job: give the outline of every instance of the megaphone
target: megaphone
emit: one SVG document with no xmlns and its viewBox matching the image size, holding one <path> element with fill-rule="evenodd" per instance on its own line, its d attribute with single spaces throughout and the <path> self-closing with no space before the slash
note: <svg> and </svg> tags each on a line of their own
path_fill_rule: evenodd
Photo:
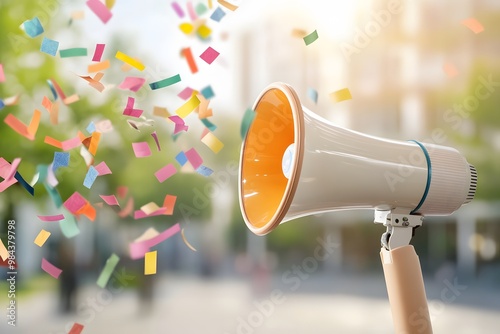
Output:
<svg viewBox="0 0 500 334">
<path fill-rule="evenodd" d="M 402 210 L 413 215 L 426 216 L 451 214 L 462 205 L 471 201 L 475 194 L 477 182 L 477 172 L 456 149 L 429 143 L 422 143 L 415 140 L 397 141 L 367 135 L 337 126 L 315 114 L 302 106 L 293 88 L 283 83 L 273 83 L 263 90 L 253 106 L 255 117 L 248 130 L 241 149 L 239 178 L 239 199 L 244 220 L 249 229 L 257 235 L 267 234 L 281 223 L 303 216 L 336 210 L 355 209 L 374 209 L 378 211 Z"/>
</svg>

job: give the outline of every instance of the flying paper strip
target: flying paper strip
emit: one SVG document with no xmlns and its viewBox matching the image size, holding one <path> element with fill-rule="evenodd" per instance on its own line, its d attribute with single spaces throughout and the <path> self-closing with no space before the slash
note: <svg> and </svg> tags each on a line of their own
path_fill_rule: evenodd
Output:
<svg viewBox="0 0 500 334">
<path fill-rule="evenodd" d="M 167 108 L 155 106 L 153 110 L 153 115 L 161 117 L 167 118 L 171 115 L 170 114 L 167 109 Z"/>
<path fill-rule="evenodd" d="M 141 71 L 145 70 L 145 66 L 140 62 L 123 53 L 119 51 L 118 51 L 114 57 L 120 60 Z"/>
<path fill-rule="evenodd" d="M 15 158 L 12 163 L 8 172 L 5 177 L 5 180 L 9 181 L 10 180 L 13 178 L 17 171 L 17 167 L 18 167 L 21 161 L 21 158 Z"/>
<path fill-rule="evenodd" d="M 178 3 L 174 1 L 173 3 L 172 1 L 172 6 L 174 10 L 180 18 L 182 18 L 186 15 L 185 14 L 182 9 Z"/>
<path fill-rule="evenodd" d="M 139 219 L 156 216 L 163 215 L 165 214 L 166 208 L 157 208 L 159 209 L 148 214 L 145 212 L 141 210 L 136 210 L 134 213 L 134 219 Z"/>
<path fill-rule="evenodd" d="M 50 55 L 53 56 L 54 56 L 58 53 L 57 52 L 59 46 L 59 42 L 48 38 L 44 37 L 40 49 L 40 51 Z"/>
<path fill-rule="evenodd" d="M 250 108 L 246 110 L 242 120 L 241 126 L 240 133 L 242 139 L 245 139 L 247 132 L 251 125 L 256 115 L 256 114 L 253 109 L 250 109 Z"/>
<path fill-rule="evenodd" d="M 305 38 L 303 37 L 307 36 L 307 32 L 305 30 L 296 28 L 292 30 L 292 36 L 294 37 L 301 38 Z"/>
<path fill-rule="evenodd" d="M 196 13 L 196 14 L 200 16 L 204 14 L 208 9 L 203 3 L 199 3 L 199 5 L 198 3 L 195 9 Z"/>
<path fill-rule="evenodd" d="M 202 39 L 206 40 L 210 35 L 212 31 L 209 27 L 204 24 L 200 25 L 197 30 L 197 35 Z"/>
<path fill-rule="evenodd" d="M 201 90 L 200 92 L 206 100 L 213 98 L 215 95 L 213 91 L 211 86 L 209 85 Z"/>
<path fill-rule="evenodd" d="M 462 21 L 461 23 L 468 28 L 473 32 L 476 34 L 480 33 L 480 32 L 484 31 L 484 28 L 482 24 L 474 18 L 469 18 L 467 19 Z"/>
<path fill-rule="evenodd" d="M 181 235 L 183 240 L 187 247 L 196 252 L 197 251 L 187 240 L 184 233 L 184 229 L 181 230 Z"/>
<path fill-rule="evenodd" d="M 350 92 L 348 88 L 344 88 L 344 89 L 339 90 L 331 93 L 330 96 L 334 102 L 341 102 L 347 100 L 352 99 L 351 93 Z"/>
<path fill-rule="evenodd" d="M 147 142 L 135 142 L 137 143 L 132 143 L 132 147 L 134 152 L 134 155 L 138 158 L 146 157 L 151 156 L 151 150 Z"/>
<path fill-rule="evenodd" d="M 118 200 L 117 199 L 115 195 L 99 195 L 104 201 L 107 204 L 111 206 L 119 206 Z"/>
<path fill-rule="evenodd" d="M 31 120 L 29 125 L 27 126 L 18 119 L 12 114 L 8 114 L 4 121 L 8 125 L 16 132 L 30 140 L 34 140 L 39 124 L 41 116 L 41 112 L 39 110 L 35 109 Z"/>
<path fill-rule="evenodd" d="M 59 53 L 60 57 L 63 58 L 72 57 L 87 56 L 87 49 L 85 48 L 72 48 L 70 49 L 60 50 Z"/>
<path fill-rule="evenodd" d="M 5 82 L 5 77 L 3 67 L 3 66 L 0 62 L 0 82 Z"/>
<path fill-rule="evenodd" d="M 34 196 L 34 189 L 31 185 L 26 182 L 19 172 L 16 171 L 14 178 L 15 176 L 15 178 L 24 189 L 33 196 Z"/>
<path fill-rule="evenodd" d="M 110 63 L 109 59 L 104 61 L 93 64 L 88 65 L 87 70 L 88 73 L 93 73 L 103 71 L 106 69 L 108 69 L 110 67 Z"/>
<path fill-rule="evenodd" d="M 68 334 L 80 334 L 82 331 L 84 327 L 84 325 L 80 324 L 75 322 L 70 330 Z"/>
<path fill-rule="evenodd" d="M 106 5 L 101 2 L 98 0 L 88 0 L 86 3 L 87 5 L 95 14 L 102 22 L 106 24 L 111 18 L 112 17 L 112 13 L 111 12 Z"/>
<path fill-rule="evenodd" d="M 198 72 L 198 69 L 192 54 L 190 46 L 186 48 L 182 49 L 182 53 L 184 57 L 185 57 L 191 72 L 191 73 L 195 74 L 194 73 Z"/>
<path fill-rule="evenodd" d="M 200 58 L 204 60 L 206 63 L 210 64 L 221 54 L 211 47 L 208 47 L 200 56 Z"/>
<path fill-rule="evenodd" d="M 96 62 L 100 62 L 102 57 L 103 52 L 105 47 L 105 44 L 96 44 L 96 46 L 92 60 L 92 61 Z"/>
<path fill-rule="evenodd" d="M 44 31 L 43 27 L 42 26 L 38 17 L 34 17 L 33 19 L 23 22 L 24 31 L 28 36 L 33 38 L 43 33 Z"/>
<path fill-rule="evenodd" d="M 3 261 L 7 261 L 5 260 L 8 259 L 9 255 L 8 251 L 0 238 L 0 257 Z"/>
<path fill-rule="evenodd" d="M 180 225 L 177 223 L 156 236 L 152 238 L 138 242 L 134 242 L 129 244 L 130 255 L 132 259 L 139 259 L 145 256 L 145 253 L 149 252 L 151 248 L 166 240 L 176 234 L 180 232 Z"/>
<path fill-rule="evenodd" d="M 96 170 L 94 166 L 90 166 L 85 177 L 83 184 L 86 188 L 90 189 L 95 181 L 97 177 L 99 174 L 97 170 Z"/>
<path fill-rule="evenodd" d="M 163 208 L 164 206 L 165 210 L 164 214 L 167 215 L 172 215 L 173 213 L 177 197 L 178 196 L 170 195 L 166 195 L 163 204 Z"/>
<path fill-rule="evenodd" d="M 211 19 L 217 22 L 220 22 L 221 20 L 226 14 L 220 7 L 216 7 L 218 8 L 211 14 L 210 19 Z"/>
<path fill-rule="evenodd" d="M 64 219 L 60 220 L 59 225 L 61 230 L 63 234 L 66 238 L 72 238 L 79 234 L 81 232 L 80 231 L 76 222 L 76 218 L 71 214 L 67 213 Z"/>
<path fill-rule="evenodd" d="M 34 241 L 34 242 L 37 246 L 42 247 L 51 234 L 51 233 L 43 229 L 42 229 L 37 236 Z"/>
<path fill-rule="evenodd" d="M 304 37 L 303 36 L 304 43 L 305 41 L 306 46 L 309 45 L 318 39 L 318 34 L 316 30 L 313 31 L 313 32 L 308 35 Z"/>
<path fill-rule="evenodd" d="M 161 149 L 158 137 L 157 135 L 156 130 L 152 132 L 151 135 L 153 138 L 156 144 L 158 152 L 159 151 L 161 151 Z"/>
<path fill-rule="evenodd" d="M 37 216 L 41 221 L 48 222 L 60 221 L 60 220 L 64 219 L 64 215 L 62 214 L 59 214 L 55 215 L 51 215 L 45 216 L 39 215 Z"/>
<path fill-rule="evenodd" d="M 197 173 L 203 176 L 207 177 L 213 174 L 213 170 L 205 166 L 201 165 L 196 170 Z"/>
<path fill-rule="evenodd" d="M 107 175 L 108 174 L 112 174 L 111 170 L 109 168 L 105 162 L 103 161 L 96 166 L 95 167 L 99 174 L 99 176 Z"/>
<path fill-rule="evenodd" d="M 217 126 L 209 121 L 208 119 L 204 118 L 202 119 L 201 120 L 201 121 L 209 130 L 213 132 L 214 131 L 217 129 Z"/>
<path fill-rule="evenodd" d="M 190 17 L 191 21 L 194 21 L 198 19 L 191 1 L 188 1 L 186 5 L 187 7 L 188 13 Z"/>
<path fill-rule="evenodd" d="M 97 285 L 102 288 L 104 289 L 108 282 L 120 259 L 114 252 L 107 260 L 106 263 L 97 280 Z"/>
<path fill-rule="evenodd" d="M 191 149 L 185 152 L 185 154 L 188 160 L 192 166 L 195 170 L 200 166 L 202 165 L 203 161 L 202 157 L 199 155 L 195 148 L 191 148 Z"/>
<path fill-rule="evenodd" d="M 446 73 L 449 78 L 453 78 L 457 76 L 458 75 L 458 71 L 454 64 L 450 63 L 446 63 L 443 65 L 443 69 L 445 73 Z"/>
<path fill-rule="evenodd" d="M 217 154 L 224 146 L 224 145 L 212 132 L 208 132 L 201 140 L 204 144 L 210 148 L 213 152 Z"/>
<path fill-rule="evenodd" d="M 137 118 L 141 116 L 143 112 L 143 110 L 139 109 L 134 109 L 135 100 L 136 99 L 132 97 L 128 97 L 127 104 L 124 110 L 123 115 L 125 115 L 133 117 L 137 117 Z"/>
<path fill-rule="evenodd" d="M 191 88 L 189 87 L 187 87 L 181 91 L 177 96 L 184 100 L 186 100 L 190 98 L 193 94 L 194 90 Z"/>
<path fill-rule="evenodd" d="M 181 81 L 181 78 L 179 74 L 178 74 L 171 77 L 155 82 L 149 84 L 151 89 L 154 90 L 166 87 L 174 84 Z"/>
<path fill-rule="evenodd" d="M 176 114 L 181 117 L 184 118 L 190 114 L 200 103 L 200 101 L 196 95 L 192 95 L 192 97 L 180 107 L 176 110 Z"/>
<path fill-rule="evenodd" d="M 58 279 L 60 275 L 62 272 L 63 271 L 52 264 L 44 258 L 42 258 L 41 267 L 43 270 L 53 277 L 57 279 Z"/>
<path fill-rule="evenodd" d="M 67 152 L 54 152 L 54 158 L 52 164 L 52 169 L 55 173 L 59 167 L 67 167 L 69 164 L 70 154 Z"/>
<path fill-rule="evenodd" d="M 157 270 L 157 251 L 150 251 L 152 252 L 148 252 L 145 254 L 144 267 L 144 275 L 149 275 L 156 274 Z"/>
<path fill-rule="evenodd" d="M 218 3 L 225 7 L 226 8 L 232 11 L 234 11 L 239 7 L 237 6 L 232 4 L 224 0 L 218 0 Z"/>
<path fill-rule="evenodd" d="M 181 23 L 179 26 L 179 28 L 184 34 L 188 35 L 192 33 L 194 29 L 194 28 L 193 24 L 184 22 L 186 23 Z"/>
<path fill-rule="evenodd" d="M 126 90 L 130 90 L 134 92 L 137 92 L 142 86 L 145 82 L 145 78 L 135 77 L 126 77 L 122 83 L 118 86 L 118 88 Z"/>
<path fill-rule="evenodd" d="M 170 120 L 175 123 L 174 133 L 173 133 L 174 135 L 179 133 L 183 131 L 187 131 L 189 127 L 187 126 L 182 118 L 176 115 L 168 117 Z"/>
<path fill-rule="evenodd" d="M 180 153 L 179 152 L 175 158 L 178 163 L 182 166 L 186 165 L 185 164 L 188 160 L 184 152 L 182 150 Z"/>
<path fill-rule="evenodd" d="M 310 99 L 316 104 L 318 100 L 318 92 L 313 88 L 309 87 L 307 90 L 307 94 Z"/>
<path fill-rule="evenodd" d="M 66 151 L 70 150 L 77 147 L 81 145 L 81 140 L 79 136 L 77 134 L 77 136 L 68 140 L 61 142 L 51 137 L 47 136 L 45 137 L 44 142 L 49 145 L 54 146 L 63 150 Z"/>
<path fill-rule="evenodd" d="M 176 173 L 177 170 L 173 164 L 169 164 L 159 170 L 154 174 L 157 179 L 160 183 L 162 183 Z"/>
</svg>

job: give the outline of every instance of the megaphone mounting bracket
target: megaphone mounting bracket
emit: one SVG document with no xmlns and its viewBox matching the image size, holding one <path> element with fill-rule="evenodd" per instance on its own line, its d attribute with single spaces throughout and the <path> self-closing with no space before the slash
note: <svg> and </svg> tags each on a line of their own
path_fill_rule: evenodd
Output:
<svg viewBox="0 0 500 334">
<path fill-rule="evenodd" d="M 410 214 L 411 210 L 405 209 L 399 209 L 397 208 L 392 210 L 375 210 L 375 214 L 374 223 L 379 223 L 386 226 L 386 232 L 382 234 L 381 241 L 382 246 L 388 250 L 392 250 L 398 247 L 409 245 L 411 239 L 413 235 L 414 229 L 422 225 L 423 216 Z"/>
</svg>

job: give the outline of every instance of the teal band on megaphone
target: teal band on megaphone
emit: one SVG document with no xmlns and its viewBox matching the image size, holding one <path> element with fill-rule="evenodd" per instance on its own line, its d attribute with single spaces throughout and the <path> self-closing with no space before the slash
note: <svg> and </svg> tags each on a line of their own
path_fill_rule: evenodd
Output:
<svg viewBox="0 0 500 334">
<path fill-rule="evenodd" d="M 409 142 L 413 142 L 417 144 L 422 150 L 425 156 L 427 164 L 427 180 L 425 190 L 421 199 L 416 208 L 411 211 L 410 214 L 414 214 L 418 211 L 425 201 L 427 197 L 431 183 L 432 173 L 431 161 L 430 156 L 427 150 L 424 145 L 419 142 L 415 140 L 408 140 Z"/>
</svg>

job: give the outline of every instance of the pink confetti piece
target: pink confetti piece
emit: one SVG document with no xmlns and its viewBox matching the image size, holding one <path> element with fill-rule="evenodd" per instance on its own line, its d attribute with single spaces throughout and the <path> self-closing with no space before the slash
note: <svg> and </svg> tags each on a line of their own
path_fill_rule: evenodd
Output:
<svg viewBox="0 0 500 334">
<path fill-rule="evenodd" d="M 119 198 L 123 198 L 127 195 L 128 191 L 128 187 L 124 186 L 119 186 L 117 189 L 117 194 Z"/>
<path fill-rule="evenodd" d="M 107 175 L 108 174 L 112 174 L 112 172 L 104 161 L 100 162 L 95 168 L 99 174 L 99 176 Z"/>
<path fill-rule="evenodd" d="M 154 174 L 160 183 L 162 183 L 176 173 L 177 170 L 173 164 L 169 164 L 159 170 Z"/>
<path fill-rule="evenodd" d="M 99 195 L 103 201 L 107 204 L 111 206 L 119 206 L 119 204 L 117 199 L 115 195 Z"/>
<path fill-rule="evenodd" d="M 126 77 L 122 83 L 117 87 L 124 90 L 128 90 L 127 89 L 131 91 L 136 92 L 142 87 L 145 82 L 145 78 L 135 77 Z"/>
<path fill-rule="evenodd" d="M 71 213 L 75 214 L 87 204 L 88 202 L 81 194 L 75 191 L 63 204 L 65 208 L 69 210 Z"/>
<path fill-rule="evenodd" d="M 3 158 L 0 158 L 0 177 L 4 178 L 5 179 L 1 182 L 0 183 L 0 192 L 2 192 L 6 189 L 10 187 L 12 185 L 18 182 L 14 177 L 10 180 L 6 180 L 6 177 L 8 173 L 9 173 L 12 165 Z"/>
<path fill-rule="evenodd" d="M 198 19 L 198 17 L 193 6 L 192 2 L 190 1 L 188 1 L 186 5 L 187 7 L 188 13 L 190 17 L 191 21 L 194 21 Z"/>
<path fill-rule="evenodd" d="M 12 163 L 10 169 L 9 173 L 7 174 L 5 179 L 7 180 L 11 180 L 14 176 L 21 161 L 21 158 L 15 158 Z"/>
<path fill-rule="evenodd" d="M 208 47 L 199 57 L 207 63 L 210 64 L 221 54 L 211 47 Z"/>
<path fill-rule="evenodd" d="M 0 64 L 0 82 L 5 82 L 5 76 L 3 68 L 3 66 L 4 65 Z"/>
<path fill-rule="evenodd" d="M 158 152 L 159 151 L 161 151 L 161 149 L 158 137 L 157 135 L 156 130 L 152 132 L 151 135 L 153 138 L 156 144 Z"/>
<path fill-rule="evenodd" d="M 73 138 L 62 142 L 61 144 L 64 151 L 67 151 L 77 147 L 81 145 L 81 140 L 79 136 L 77 136 Z"/>
<path fill-rule="evenodd" d="M 103 23 L 106 23 L 111 19 L 112 15 L 111 11 L 107 8 L 105 4 L 104 4 L 98 0 L 88 0 L 86 3 L 87 5 Z"/>
<path fill-rule="evenodd" d="M 43 270 L 53 277 L 57 279 L 58 279 L 60 275 L 62 272 L 63 271 L 52 264 L 44 258 L 42 258 L 41 267 Z"/>
<path fill-rule="evenodd" d="M 159 209 L 149 214 L 148 214 L 141 210 L 136 210 L 134 213 L 134 219 L 139 219 L 156 216 L 163 215 L 164 215 L 167 209 L 163 207 Z"/>
<path fill-rule="evenodd" d="M 96 44 L 96 46 L 92 60 L 92 61 L 96 62 L 100 62 L 102 57 L 103 52 L 105 47 L 105 44 Z"/>
<path fill-rule="evenodd" d="M 458 75 L 458 71 L 454 64 L 448 62 L 443 65 L 443 69 L 445 73 L 446 73 L 448 77 L 452 78 L 457 76 Z"/>
<path fill-rule="evenodd" d="M 468 28 L 473 32 L 476 34 L 480 33 L 480 32 L 484 31 L 484 28 L 482 24 L 474 18 L 470 18 L 463 20 L 461 23 Z"/>
<path fill-rule="evenodd" d="M 146 253 L 153 247 L 173 236 L 181 231 L 179 223 L 177 223 L 156 236 L 152 238 L 138 242 L 134 242 L 129 244 L 130 255 L 132 259 L 138 259 L 143 258 Z"/>
<path fill-rule="evenodd" d="M 185 100 L 189 99 L 192 95 L 194 90 L 192 88 L 188 87 L 187 87 L 179 93 L 178 96 L 179 97 L 184 100 Z"/>
<path fill-rule="evenodd" d="M 191 149 L 185 152 L 185 154 L 188 160 L 192 166 L 195 170 L 200 166 L 202 165 L 203 161 L 202 157 L 199 155 L 195 148 L 191 148 Z"/>
<path fill-rule="evenodd" d="M 174 133 L 173 133 L 174 135 L 182 131 L 187 131 L 189 127 L 186 125 L 185 124 L 184 119 L 176 115 L 175 115 L 168 117 L 171 121 L 175 123 Z"/>
<path fill-rule="evenodd" d="M 173 3 L 172 1 L 172 6 L 177 15 L 181 18 L 183 18 L 185 15 L 184 11 L 182 9 L 178 3 L 174 1 Z"/>
<path fill-rule="evenodd" d="M 139 117 L 142 115 L 143 111 L 144 110 L 138 109 L 134 109 L 135 99 L 132 97 L 128 97 L 127 104 L 123 113 L 123 115 L 125 115 L 138 118 Z"/>
<path fill-rule="evenodd" d="M 42 221 L 47 222 L 51 222 L 60 221 L 64 219 L 64 214 L 58 214 L 56 215 L 45 215 L 47 216 L 37 215 L 37 217 Z"/>
<path fill-rule="evenodd" d="M 136 157 L 139 158 L 151 156 L 151 150 L 147 142 L 135 142 L 137 143 L 132 143 L 133 150 Z"/>
</svg>

